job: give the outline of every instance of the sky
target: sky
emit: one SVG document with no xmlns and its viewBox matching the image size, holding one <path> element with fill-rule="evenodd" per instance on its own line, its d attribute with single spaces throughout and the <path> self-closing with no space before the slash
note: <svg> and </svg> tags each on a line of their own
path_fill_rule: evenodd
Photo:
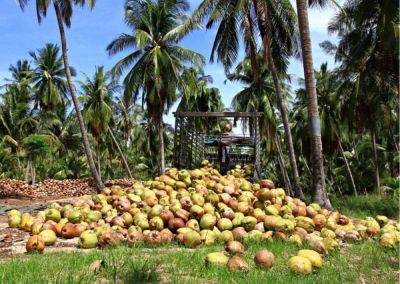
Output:
<svg viewBox="0 0 400 284">
<path fill-rule="evenodd" d="M 96 7 L 92 10 L 85 8 L 75 8 L 73 16 L 71 29 L 66 31 L 69 51 L 70 63 L 79 73 L 77 79 L 82 78 L 82 73 L 92 75 L 96 66 L 104 65 L 106 69 L 111 69 L 116 62 L 123 57 L 123 53 L 110 58 L 104 49 L 119 33 L 130 32 L 123 22 L 123 0 L 97 0 Z M 0 4 L 0 25 L 2 32 L 0 39 L 0 83 L 9 77 L 8 67 L 20 59 L 30 59 L 28 53 L 42 47 L 49 42 L 59 44 L 59 37 L 56 20 L 53 9 L 49 10 L 48 15 L 39 26 L 36 16 L 34 0 L 30 0 L 30 4 L 23 13 L 14 0 L 2 0 Z M 332 57 L 325 54 L 319 46 L 320 41 L 328 40 L 335 41 L 335 37 L 327 33 L 327 26 L 335 11 L 333 7 L 322 9 L 309 9 L 309 18 L 313 51 L 314 67 L 318 69 L 321 63 L 328 61 L 328 66 L 334 66 L 334 61 Z M 237 83 L 225 82 L 225 72 L 221 64 L 217 62 L 213 64 L 208 63 L 204 69 L 206 74 L 211 75 L 214 81 L 212 85 L 219 88 L 224 104 L 228 107 L 234 95 L 244 87 Z M 193 32 L 183 39 L 180 44 L 204 55 L 208 62 L 215 33 L 215 30 L 200 29 Z M 296 59 L 292 59 L 289 67 L 288 72 L 298 78 L 303 78 L 303 71 L 302 62 Z M 188 0 L 193 10 L 201 1 L 199 0 Z M 164 117 L 166 122 L 173 123 L 173 116 L 169 114 Z"/>
</svg>

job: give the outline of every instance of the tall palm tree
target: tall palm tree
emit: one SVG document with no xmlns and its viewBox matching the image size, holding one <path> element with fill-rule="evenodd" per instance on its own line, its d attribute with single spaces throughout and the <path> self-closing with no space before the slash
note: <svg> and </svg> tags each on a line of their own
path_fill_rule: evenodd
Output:
<svg viewBox="0 0 400 284">
<path fill-rule="evenodd" d="M 54 10 L 56 15 L 58 27 L 60 35 L 61 44 L 65 73 L 70 91 L 80 129 L 85 152 L 90 169 L 93 177 L 99 190 L 105 187 L 101 180 L 96 168 L 91 151 L 86 128 L 82 116 L 77 92 L 73 82 L 72 73 L 69 64 L 67 42 L 65 33 L 64 24 L 68 29 L 71 25 L 71 19 L 74 6 L 78 5 L 81 6 L 87 5 L 91 8 L 93 8 L 95 4 L 95 0 L 45 0 L 47 1 L 39 0 L 35 0 L 38 22 L 41 22 L 42 18 L 46 16 L 50 5 L 53 4 Z M 17 0 L 21 8 L 24 9 L 30 1 L 28 0 Z"/>
<path fill-rule="evenodd" d="M 141 94 L 142 105 L 146 105 L 147 111 L 153 122 L 157 126 L 160 144 L 160 172 L 165 172 L 165 164 L 163 119 L 162 117 L 166 109 L 170 107 L 176 99 L 176 88 L 183 84 L 179 73 L 188 63 L 197 66 L 204 64 L 203 56 L 193 51 L 175 44 L 183 37 L 178 38 L 171 36 L 171 32 L 182 24 L 183 13 L 188 10 L 189 4 L 184 0 L 159 0 L 155 2 L 151 0 L 128 0 L 125 4 L 125 19 L 127 24 L 132 30 L 132 34 L 122 34 L 110 43 L 107 49 L 110 55 L 114 55 L 124 50 L 135 48 L 133 52 L 126 56 L 116 64 L 112 71 L 118 77 L 129 68 L 124 80 L 125 92 L 134 97 L 135 102 Z"/>
<path fill-rule="evenodd" d="M 306 92 L 307 94 L 307 106 L 310 134 L 310 138 L 312 153 L 311 161 L 312 163 L 312 173 L 314 189 L 313 200 L 319 204 L 327 208 L 333 208 L 328 197 L 325 186 L 325 182 L 321 133 L 321 125 L 318 107 L 317 93 L 316 91 L 312 53 L 312 48 L 308 16 L 308 2 L 312 5 L 323 5 L 330 0 L 296 0 L 297 13 L 303 62 Z"/>
<path fill-rule="evenodd" d="M 224 65 L 227 72 L 237 59 L 240 39 L 242 39 L 245 47 L 246 53 L 251 58 L 253 78 L 258 79 L 257 48 L 257 31 L 261 37 L 265 54 L 264 59 L 268 65 L 272 76 L 285 131 L 285 139 L 295 182 L 295 196 L 303 198 L 297 166 L 286 108 L 282 91 L 280 87 L 280 78 L 279 74 L 284 72 L 288 63 L 288 59 L 295 52 L 296 46 L 296 33 L 295 14 L 289 1 L 241 1 L 237 0 L 223 1 L 224 0 L 216 1 L 204 0 L 193 13 L 191 18 L 183 29 L 177 31 L 177 34 L 186 32 L 195 26 L 195 23 L 201 22 L 204 18 L 208 17 L 207 27 L 211 28 L 215 23 L 219 23 L 211 54 L 211 61 L 213 61 L 214 54 L 217 53 L 218 58 Z"/>
<path fill-rule="evenodd" d="M 8 82 L 15 85 L 19 85 L 26 86 L 32 83 L 34 77 L 34 73 L 32 69 L 28 60 L 18 60 L 16 64 L 17 65 L 10 65 L 9 70 L 11 74 L 11 79 L 6 79 L 6 82 Z M 4 85 L 7 86 L 7 84 Z"/>
<path fill-rule="evenodd" d="M 100 144 L 101 137 L 104 133 L 108 133 L 119 153 L 124 166 L 127 171 L 130 178 L 133 178 L 127 161 L 111 128 L 111 126 L 114 122 L 113 115 L 113 105 L 114 107 L 113 95 L 117 90 L 119 86 L 117 85 L 115 81 L 110 81 L 110 75 L 105 72 L 103 67 L 97 67 L 92 79 L 87 76 L 85 82 L 80 83 L 84 96 L 83 117 L 88 126 L 89 131 L 91 132 L 96 141 L 97 146 L 98 170 L 99 174 L 101 172 L 100 163 L 101 154 L 100 151 Z"/>
<path fill-rule="evenodd" d="M 322 43 L 324 48 L 335 55 L 335 59 L 342 65 L 337 69 L 344 82 L 349 82 L 355 87 L 350 104 L 355 112 L 355 126 L 359 132 L 368 129 L 373 148 L 373 162 L 375 169 L 375 186 L 378 192 L 381 193 L 381 186 L 377 145 L 378 133 L 380 129 L 391 129 L 392 120 L 380 119 L 386 117 L 391 118 L 391 102 L 398 98 L 399 92 L 399 72 L 398 67 L 399 63 L 398 26 L 400 24 L 398 3 L 393 1 L 363 0 L 347 1 L 328 26 L 329 31 L 338 35 L 339 41 L 337 46 L 327 42 Z"/>
<path fill-rule="evenodd" d="M 286 63 L 285 60 L 294 54 L 297 48 L 295 35 L 297 31 L 297 27 L 295 24 L 295 13 L 289 1 L 270 1 L 260 2 L 254 1 L 254 8 L 260 28 L 260 33 L 263 43 L 264 58 L 268 65 L 275 88 L 278 104 L 281 115 L 284 128 L 285 140 L 287 148 L 295 182 L 295 189 L 294 187 L 295 196 L 304 199 L 304 196 L 302 191 L 294 149 L 292 136 L 290 128 L 287 110 L 280 81 L 279 70 L 282 74 L 282 66 L 280 71 L 274 56 L 277 52 L 273 50 L 278 49 L 282 63 Z M 275 35 L 280 33 L 280 37 Z"/>
<path fill-rule="evenodd" d="M 342 141 L 346 139 L 349 135 L 348 133 L 347 120 L 343 113 L 344 107 L 346 103 L 342 96 L 343 89 L 340 90 L 341 82 L 336 73 L 330 72 L 327 67 L 327 63 L 323 63 L 319 71 L 315 71 L 317 93 L 319 98 L 321 123 L 321 133 L 324 146 L 324 154 L 330 158 L 335 152 L 339 151 L 345 164 L 347 172 L 354 195 L 358 195 L 352 172 L 349 165 L 348 161 L 343 149 Z M 303 141 L 303 150 L 307 150 L 309 156 L 309 149 L 310 139 L 309 135 L 304 135 L 307 130 L 307 126 L 304 122 L 307 118 L 307 101 L 306 90 L 301 88 L 296 91 L 297 97 L 292 114 L 292 121 L 294 121 L 294 129 L 299 140 Z M 305 83 L 303 79 L 301 83 Z"/>
<path fill-rule="evenodd" d="M 59 47 L 56 45 L 48 43 L 42 48 L 37 50 L 37 52 L 31 52 L 29 53 L 33 60 L 35 67 L 33 81 L 34 79 L 35 96 L 34 100 L 36 106 L 40 106 L 44 111 L 51 111 L 57 106 L 63 103 L 63 101 L 68 99 L 68 87 L 66 79 L 65 70 L 63 67 L 62 59 L 59 53 Z M 72 76 L 76 75 L 74 69 L 70 67 Z"/>
</svg>

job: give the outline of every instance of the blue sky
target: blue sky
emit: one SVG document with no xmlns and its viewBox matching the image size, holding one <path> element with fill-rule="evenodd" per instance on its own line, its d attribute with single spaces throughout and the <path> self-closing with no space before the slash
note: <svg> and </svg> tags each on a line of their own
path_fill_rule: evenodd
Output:
<svg viewBox="0 0 400 284">
<path fill-rule="evenodd" d="M 69 46 L 70 63 L 80 72 L 92 74 L 96 66 L 103 65 L 109 70 L 121 56 L 109 57 L 105 51 L 106 45 L 121 32 L 130 32 L 123 23 L 123 0 L 97 0 L 96 8 L 92 11 L 78 8 L 74 11 L 71 30 L 67 30 L 67 38 Z M 0 25 L 2 32 L 0 39 L 0 82 L 9 77 L 8 70 L 9 65 L 14 63 L 19 59 L 29 59 L 28 52 L 44 46 L 46 42 L 59 43 L 59 36 L 55 16 L 51 8 L 48 15 L 39 26 L 36 19 L 34 0 L 33 0 L 23 13 L 13 0 L 2 0 L 0 6 Z M 335 41 L 333 36 L 328 35 L 326 28 L 328 23 L 335 11 L 331 8 L 322 10 L 312 9 L 309 13 L 313 50 L 314 64 L 317 69 L 321 63 L 328 61 L 329 65 L 333 66 L 333 58 L 325 54 L 317 44 L 327 39 Z M 232 83 L 224 83 L 225 79 L 224 69 L 219 62 L 205 66 L 205 73 L 213 76 L 214 81 L 213 85 L 219 88 L 225 105 L 229 106 L 232 98 L 243 86 Z M 215 31 L 197 30 L 185 37 L 181 44 L 203 54 L 209 59 L 210 51 L 214 37 Z M 289 72 L 297 77 L 303 77 L 303 71 L 301 62 L 293 59 L 289 68 Z M 196 7 L 201 0 L 189 0 L 192 8 Z M 168 123 L 174 120 L 169 114 L 165 119 Z"/>
</svg>

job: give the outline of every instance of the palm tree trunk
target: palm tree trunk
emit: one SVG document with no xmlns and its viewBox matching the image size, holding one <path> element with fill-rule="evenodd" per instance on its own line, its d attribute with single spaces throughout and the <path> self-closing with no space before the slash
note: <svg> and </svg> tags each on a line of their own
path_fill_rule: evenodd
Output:
<svg viewBox="0 0 400 284">
<path fill-rule="evenodd" d="M 35 186 L 36 176 L 36 174 L 34 161 L 33 159 L 30 165 L 31 165 L 31 172 L 32 182 L 32 186 Z"/>
<path fill-rule="evenodd" d="M 97 144 L 96 148 L 97 156 L 97 169 L 100 180 L 101 178 L 101 156 L 100 145 L 98 141 Z"/>
<path fill-rule="evenodd" d="M 372 129 L 371 132 L 371 136 L 373 148 L 373 155 L 375 170 L 375 178 L 376 188 L 379 195 L 381 194 L 380 179 L 379 167 L 378 160 L 377 152 L 376 137 L 375 129 Z"/>
<path fill-rule="evenodd" d="M 158 123 L 158 128 L 160 144 L 160 174 L 164 174 L 165 172 L 165 158 L 164 139 L 164 129 L 163 125 L 162 116 Z"/>
<path fill-rule="evenodd" d="M 339 137 L 338 136 L 338 141 L 341 154 L 345 162 L 346 167 L 351 183 L 353 190 L 355 196 L 358 196 L 357 188 L 356 187 L 351 170 L 347 159 L 344 153 L 342 145 Z"/>
<path fill-rule="evenodd" d="M 280 139 L 278 135 L 276 133 L 274 139 L 274 140 L 276 148 L 277 148 L 278 156 L 278 160 L 280 167 L 281 173 L 283 177 L 285 185 L 286 191 L 289 194 L 287 195 L 292 195 L 292 189 L 290 180 L 286 170 L 285 165 L 284 158 L 280 143 Z"/>
<path fill-rule="evenodd" d="M 294 196 L 301 199 L 304 199 L 304 195 L 302 191 L 300 179 L 298 171 L 296 159 L 294 151 L 293 142 L 289 122 L 287 111 L 284 101 L 280 84 L 277 71 L 272 56 L 271 50 L 269 46 L 269 42 L 266 37 L 264 40 L 264 47 L 268 63 L 273 80 L 278 102 L 284 128 L 286 146 L 288 151 L 289 157 L 290 162 L 293 173 L 295 184 L 294 192 Z"/>
<path fill-rule="evenodd" d="M 122 161 L 124 166 L 127 171 L 130 178 L 132 179 L 133 177 L 130 169 L 124 154 L 123 153 L 110 127 L 108 127 L 108 131 L 111 138 L 120 155 Z"/>
<path fill-rule="evenodd" d="M 27 163 L 26 169 L 25 170 L 24 179 L 27 184 L 29 181 L 30 165 L 30 158 Z"/>
<path fill-rule="evenodd" d="M 77 96 L 77 92 L 75 87 L 72 81 L 72 77 L 69 66 L 68 57 L 68 52 L 64 27 L 62 16 L 58 2 L 58 0 L 53 0 L 53 4 L 55 11 L 57 19 L 60 35 L 62 51 L 64 66 L 68 84 L 70 91 L 80 129 L 81 131 L 82 139 L 90 170 L 95 181 L 98 190 L 104 189 L 104 185 L 96 168 L 92 154 L 90 148 L 89 141 L 87 136 L 87 132 L 85 127 L 80 109 L 80 104 Z"/>
<path fill-rule="evenodd" d="M 329 209 L 333 209 L 326 191 L 325 186 L 324 167 L 323 163 L 322 144 L 318 106 L 314 75 L 311 41 L 308 18 L 307 0 L 296 0 L 301 46 L 302 50 L 303 64 L 307 97 L 307 104 L 308 114 L 311 132 L 310 134 L 312 157 L 311 156 L 314 188 L 313 200 L 320 205 Z"/>
</svg>

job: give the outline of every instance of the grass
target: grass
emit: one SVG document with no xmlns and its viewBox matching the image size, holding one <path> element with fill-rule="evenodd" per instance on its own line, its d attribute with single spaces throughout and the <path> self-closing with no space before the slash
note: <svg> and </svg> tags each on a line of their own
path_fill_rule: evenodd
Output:
<svg viewBox="0 0 400 284">
<path fill-rule="evenodd" d="M 398 268 L 391 266 L 389 259 L 397 256 L 400 251 L 385 249 L 378 245 L 376 241 L 371 240 L 347 245 L 340 250 L 324 257 L 324 266 L 319 270 L 308 276 L 301 276 L 291 273 L 287 265 L 288 259 L 297 253 L 300 248 L 294 244 L 277 241 L 258 244 L 247 245 L 244 258 L 250 265 L 250 272 L 231 272 L 225 267 L 219 267 L 207 266 L 204 262 L 205 255 L 210 252 L 222 250 L 222 244 L 211 247 L 201 247 L 195 250 L 183 249 L 172 244 L 163 247 L 150 249 L 140 245 L 136 247 L 123 246 L 91 251 L 87 253 L 65 253 L 21 255 L 0 263 L 0 283 L 87 283 L 100 282 L 106 280 L 121 283 L 152 283 L 156 282 L 189 283 L 209 282 L 228 283 L 352 283 L 356 282 L 377 283 L 396 283 L 398 276 Z M 255 268 L 252 258 L 259 249 L 268 249 L 274 253 L 276 260 L 275 266 L 269 270 Z M 90 265 L 97 260 L 104 260 L 104 267 L 97 272 L 89 269 Z"/>
<path fill-rule="evenodd" d="M 371 195 L 361 195 L 357 197 L 353 196 L 336 196 L 331 198 L 332 203 L 335 209 L 343 214 L 354 217 L 363 218 L 369 216 L 384 215 L 395 219 L 399 219 L 399 200 L 391 196 L 381 195 L 383 196 L 369 194 Z"/>
</svg>

